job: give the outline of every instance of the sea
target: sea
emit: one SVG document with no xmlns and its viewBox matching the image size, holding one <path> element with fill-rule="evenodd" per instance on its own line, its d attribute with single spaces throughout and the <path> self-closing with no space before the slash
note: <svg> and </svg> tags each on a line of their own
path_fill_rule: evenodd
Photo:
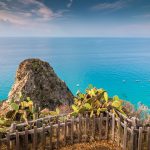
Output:
<svg viewBox="0 0 150 150">
<path fill-rule="evenodd" d="M 66 83 L 75 96 L 78 89 L 83 93 L 90 83 L 97 88 L 104 88 L 108 93 L 110 97 L 117 95 L 122 99 L 129 101 L 135 105 L 137 105 L 139 102 L 146 105 L 150 106 L 150 38 L 82 38 L 60 38 L 38 37 L 1 37 L 0 40 L 0 100 L 7 99 L 8 94 L 14 82 L 15 78 L 16 71 L 20 62 L 28 58 L 38 58 L 42 60 L 47 61 L 52 66 L 54 70 L 61 79 L 66 82 Z"/>
</svg>

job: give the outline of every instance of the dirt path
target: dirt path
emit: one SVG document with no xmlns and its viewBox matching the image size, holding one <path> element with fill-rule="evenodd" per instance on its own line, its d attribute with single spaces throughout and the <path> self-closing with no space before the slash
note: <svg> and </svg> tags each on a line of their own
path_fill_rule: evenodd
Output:
<svg viewBox="0 0 150 150">
<path fill-rule="evenodd" d="M 99 142 L 95 142 L 85 143 L 75 144 L 71 146 L 67 146 L 63 148 L 59 149 L 62 150 L 120 150 L 122 149 L 118 147 L 114 144 L 106 141 L 103 141 Z"/>
</svg>

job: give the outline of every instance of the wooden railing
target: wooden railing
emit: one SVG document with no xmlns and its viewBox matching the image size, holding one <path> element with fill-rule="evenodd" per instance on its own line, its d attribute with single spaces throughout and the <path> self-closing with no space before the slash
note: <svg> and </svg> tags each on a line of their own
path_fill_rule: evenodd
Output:
<svg viewBox="0 0 150 150">
<path fill-rule="evenodd" d="M 105 112 L 100 114 L 98 117 L 94 115 L 91 119 L 88 114 L 80 115 L 76 118 L 72 117 L 71 119 L 67 119 L 66 115 L 50 116 L 32 121 L 28 122 L 30 123 L 14 124 L 12 126 L 12 130 L 8 133 L 7 133 L 6 137 L 0 140 L 0 149 L 5 146 L 7 150 L 13 149 L 16 150 L 26 150 L 31 149 L 35 150 L 40 149 L 46 150 L 44 149 L 58 149 L 69 144 L 91 141 L 110 140 L 116 144 L 120 149 L 127 150 L 150 150 L 150 127 L 145 128 L 143 127 L 137 127 L 135 119 L 129 119 L 118 113 L 119 117 L 115 117 L 115 115 L 109 112 Z"/>
</svg>

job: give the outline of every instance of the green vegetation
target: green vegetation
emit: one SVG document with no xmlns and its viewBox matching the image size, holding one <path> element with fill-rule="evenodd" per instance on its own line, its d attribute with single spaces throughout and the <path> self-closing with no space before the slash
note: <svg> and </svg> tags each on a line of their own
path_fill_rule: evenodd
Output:
<svg viewBox="0 0 150 150">
<path fill-rule="evenodd" d="M 28 120 L 31 120 L 35 118 L 35 111 L 32 100 L 28 97 L 27 98 L 27 99 L 20 102 L 21 101 L 17 102 L 19 101 L 13 101 L 13 99 L 10 103 L 11 109 L 13 111 L 8 112 L 10 113 L 6 115 L 6 117 L 11 119 L 13 121 L 24 121 L 28 122 Z"/>
<path fill-rule="evenodd" d="M 86 89 L 85 93 L 78 92 L 75 98 L 74 99 L 74 103 L 71 107 L 67 105 L 62 105 L 57 107 L 55 111 L 52 111 L 47 108 L 46 108 L 41 111 L 35 111 L 35 108 L 32 100 L 28 97 L 24 100 L 22 95 L 20 94 L 21 101 L 13 100 L 12 100 L 8 102 L 4 102 L 6 106 L 5 115 L 1 115 L 0 120 L 0 133 L 5 133 L 11 128 L 9 128 L 13 122 L 19 123 L 22 122 L 27 122 L 27 124 L 29 120 L 33 120 L 37 117 L 41 118 L 49 115 L 56 116 L 62 114 L 68 114 L 67 118 L 68 117 L 73 116 L 78 116 L 79 114 L 83 114 L 87 113 L 92 117 L 94 113 L 97 116 L 99 116 L 101 112 L 109 111 L 110 112 L 115 113 L 116 116 L 118 116 L 118 111 L 122 114 L 130 118 L 134 117 L 138 118 L 141 122 L 140 123 L 145 126 L 150 126 L 150 118 L 149 111 L 148 107 L 144 106 L 145 105 L 140 105 L 139 109 L 136 110 L 132 104 L 128 102 L 121 100 L 118 96 L 114 96 L 113 98 L 109 97 L 107 92 L 103 89 L 98 89 L 92 86 L 93 85 L 88 85 L 90 86 Z M 64 119 L 64 117 L 59 117 L 60 121 L 66 119 L 66 115 Z M 54 124 L 56 119 L 55 117 L 54 122 Z M 1 108 L 2 106 L 4 104 L 1 104 Z"/>
<path fill-rule="evenodd" d="M 35 113 L 36 115 L 34 108 L 32 100 L 31 100 L 28 96 L 26 100 L 18 101 L 11 100 L 9 103 L 8 110 L 5 115 L 4 117 L 4 115 L 0 117 L 0 133 L 1 133 L 5 132 L 4 133 L 9 130 L 9 128 L 13 122 L 19 123 L 20 122 L 28 122 L 28 120 L 32 120 L 35 119 Z"/>
<path fill-rule="evenodd" d="M 47 108 L 42 110 L 40 113 L 39 117 L 41 118 L 49 115 L 55 116 L 60 114 L 60 111 L 58 107 L 57 107 L 55 111 L 51 111 L 48 109 Z"/>
<path fill-rule="evenodd" d="M 80 113 L 83 114 L 88 111 L 89 113 L 90 111 L 90 117 L 94 116 L 92 115 L 94 114 L 99 116 L 100 114 L 100 112 L 109 111 L 116 113 L 116 109 L 117 110 L 123 114 L 125 115 L 124 111 L 122 110 L 123 106 L 123 101 L 118 98 L 120 97 L 116 96 L 112 97 L 114 98 L 110 98 L 109 99 L 108 94 L 104 89 L 98 89 L 90 85 L 89 88 L 86 89 L 86 93 L 85 94 L 78 92 L 78 93 L 74 100 L 74 104 L 72 105 L 73 113 L 72 111 L 71 115 L 76 116 Z"/>
</svg>

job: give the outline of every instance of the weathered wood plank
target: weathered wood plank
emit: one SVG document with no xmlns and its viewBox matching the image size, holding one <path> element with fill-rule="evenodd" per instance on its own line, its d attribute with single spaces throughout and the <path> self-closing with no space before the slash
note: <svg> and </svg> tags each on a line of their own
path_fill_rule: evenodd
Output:
<svg viewBox="0 0 150 150">
<path fill-rule="evenodd" d="M 102 130 L 102 125 L 103 113 L 101 113 L 100 116 L 100 118 L 98 118 L 99 126 L 99 140 L 103 139 L 102 138 L 102 132 L 101 134 Z"/>
<path fill-rule="evenodd" d="M 64 146 L 66 146 L 67 140 L 67 120 L 65 120 L 64 133 Z"/>
<path fill-rule="evenodd" d="M 131 129 L 131 133 L 130 142 L 130 150 L 134 150 L 134 127 L 132 125 Z"/>
<path fill-rule="evenodd" d="M 142 136 L 143 128 L 141 127 L 140 126 L 139 131 L 138 144 L 138 150 L 142 150 Z"/>
<path fill-rule="evenodd" d="M 72 117 L 71 124 L 71 144 L 73 144 L 74 140 L 74 117 Z"/>
<path fill-rule="evenodd" d="M 105 135 L 105 139 L 108 139 L 108 132 L 109 128 L 108 130 L 109 118 L 109 114 L 107 112 L 106 117 L 106 126 Z"/>
<path fill-rule="evenodd" d="M 7 150 L 8 150 L 12 149 L 10 147 L 10 133 L 8 132 L 6 136 L 7 142 Z"/>
<path fill-rule="evenodd" d="M 124 121 L 124 129 L 123 142 L 123 150 L 126 150 L 127 146 L 127 123 L 128 122 Z"/>
<path fill-rule="evenodd" d="M 87 141 L 88 134 L 88 130 L 89 122 L 88 123 L 89 118 L 88 114 L 86 114 L 85 127 L 85 141 Z"/>
<path fill-rule="evenodd" d="M 81 125 L 82 121 L 81 115 L 79 115 L 79 120 L 78 133 L 78 142 L 82 141 L 81 140 L 81 133 L 82 123 Z"/>
<path fill-rule="evenodd" d="M 58 121 L 58 126 L 56 132 L 57 132 L 56 135 L 57 133 L 56 138 L 56 149 L 59 149 L 60 141 L 60 121 Z"/>
<path fill-rule="evenodd" d="M 115 114 L 113 112 L 112 117 L 112 141 L 116 140 L 115 139 Z"/>
<path fill-rule="evenodd" d="M 53 131 L 53 127 L 51 122 L 49 123 L 50 127 L 49 132 L 50 136 L 49 137 L 49 141 L 50 143 L 49 142 L 50 146 L 50 150 L 52 150 L 53 146 L 52 143 Z"/>
<path fill-rule="evenodd" d="M 95 122 L 96 122 L 95 118 L 95 114 L 93 114 L 93 118 L 92 127 L 92 137 L 95 138 Z"/>
<path fill-rule="evenodd" d="M 37 150 L 37 128 L 38 127 L 34 126 L 34 130 L 33 139 L 33 150 Z"/>
<path fill-rule="evenodd" d="M 28 150 L 28 128 L 25 128 L 25 150 Z"/>
<path fill-rule="evenodd" d="M 119 147 L 120 145 L 121 140 L 120 142 L 121 139 L 121 122 L 119 117 L 118 119 L 118 133 L 116 134 L 118 134 L 117 138 L 118 136 L 118 140 L 117 143 Z"/>
<path fill-rule="evenodd" d="M 45 124 L 43 124 L 42 129 L 42 149 L 45 150 L 46 143 L 45 134 Z"/>
<path fill-rule="evenodd" d="M 147 132 L 147 146 L 148 150 L 150 150 L 150 127 L 148 127 Z"/>
<path fill-rule="evenodd" d="M 20 144 L 19 139 L 19 133 L 17 129 L 16 132 L 16 150 L 19 150 L 20 145 L 18 144 Z"/>
</svg>

